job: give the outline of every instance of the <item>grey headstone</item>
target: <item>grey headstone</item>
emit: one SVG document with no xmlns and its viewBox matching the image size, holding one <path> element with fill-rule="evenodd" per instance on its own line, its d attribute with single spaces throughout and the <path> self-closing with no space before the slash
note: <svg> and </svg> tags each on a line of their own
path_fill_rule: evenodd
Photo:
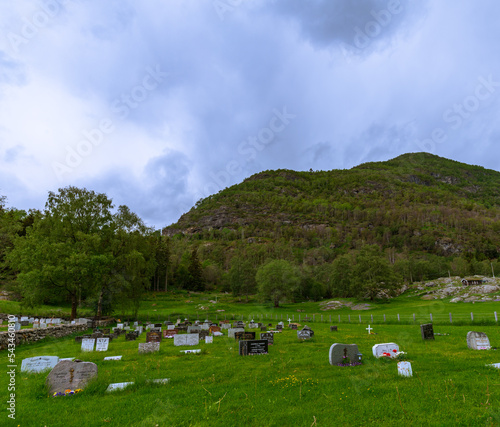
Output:
<svg viewBox="0 0 500 427">
<path fill-rule="evenodd" d="M 69 361 L 65 360 L 59 362 L 51 371 L 48 376 L 46 382 L 50 389 L 51 394 L 60 392 L 64 393 L 65 390 L 69 389 L 74 390 L 79 389 L 83 389 L 89 381 L 97 375 L 98 371 L 96 363 L 77 361 Z"/>
<path fill-rule="evenodd" d="M 178 335 L 174 335 L 174 346 L 189 346 L 198 345 L 199 343 L 199 335 L 197 334 L 176 334 Z"/>
<path fill-rule="evenodd" d="M 140 354 L 156 352 L 159 351 L 160 347 L 160 343 L 158 342 L 150 342 L 146 343 L 139 343 L 139 345 L 138 350 Z"/>
<path fill-rule="evenodd" d="M 55 367 L 59 361 L 59 357 L 55 356 L 41 356 L 37 357 L 34 357 L 23 359 L 21 366 L 21 372 L 32 372 L 36 373 L 41 372 L 47 369 L 51 369 Z"/>
<path fill-rule="evenodd" d="M 475 350 L 490 350 L 491 346 L 488 338 L 486 334 L 481 332 L 469 331 L 467 335 L 467 344 L 468 348 Z"/>
<path fill-rule="evenodd" d="M 311 332 L 312 332 L 311 330 L 303 329 L 301 330 L 297 330 L 297 338 L 302 340 L 309 339 L 312 337 Z"/>
<path fill-rule="evenodd" d="M 271 332 L 267 332 L 265 333 L 261 333 L 260 335 L 260 339 L 262 340 L 267 339 L 269 344 L 269 345 L 273 345 L 274 341 L 274 334 Z"/>
<path fill-rule="evenodd" d="M 342 363 L 345 355 L 349 358 L 351 362 L 361 362 L 361 355 L 358 350 L 358 346 L 355 344 L 349 344 L 335 343 L 330 347 L 329 354 L 329 361 L 331 365 L 336 365 Z"/>
</svg>

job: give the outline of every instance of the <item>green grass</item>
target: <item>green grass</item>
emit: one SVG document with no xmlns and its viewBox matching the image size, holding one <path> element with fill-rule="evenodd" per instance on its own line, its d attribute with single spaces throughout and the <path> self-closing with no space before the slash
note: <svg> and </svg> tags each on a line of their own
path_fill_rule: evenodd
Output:
<svg viewBox="0 0 500 427">
<path fill-rule="evenodd" d="M 469 326 L 435 326 L 435 332 L 449 333 L 449 336 L 437 336 L 434 342 L 421 341 L 419 325 L 375 325 L 376 335 L 368 335 L 363 324 L 341 324 L 337 333 L 330 332 L 328 323 L 313 324 L 315 335 L 311 341 L 298 342 L 295 331 L 288 330 L 276 335 L 268 355 L 242 357 L 238 355 L 237 342 L 226 337 L 215 337 L 213 344 L 200 344 L 197 348 L 204 349 L 200 355 L 185 355 L 169 340 L 163 340 L 159 354 L 138 355 L 137 342 L 126 342 L 123 336 L 111 341 L 108 352 L 81 353 L 73 337 L 20 346 L 16 350 L 18 365 L 26 357 L 49 355 L 77 358 L 97 363 L 99 371 L 98 378 L 78 395 L 55 398 L 49 397 L 45 385 L 46 373 L 28 375 L 17 371 L 16 384 L 17 417 L 14 423 L 8 419 L 5 410 L 2 425 L 49 426 L 312 426 L 315 420 L 317 426 L 382 424 L 387 425 L 497 425 L 500 421 L 499 399 L 500 371 L 484 365 L 500 361 L 500 351 L 475 351 L 467 349 L 466 336 Z M 413 378 L 398 377 L 396 361 L 378 360 L 371 355 L 372 345 L 384 342 L 397 342 L 412 362 Z M 363 354 L 363 365 L 354 367 L 329 366 L 328 349 L 335 342 L 356 343 Z M 500 332 L 496 326 L 485 326 L 478 329 L 488 334 L 492 346 L 500 346 Z M 105 391 L 109 383 L 135 381 L 134 386 L 110 394 Z M 171 378 L 167 385 L 149 384 L 146 379 Z M 104 362 L 103 357 L 122 354 L 123 360 Z M 0 389 L 7 391 L 7 375 L 1 375 Z M 7 354 L 3 351 L 5 367 Z M 139 342 L 145 342 L 144 333 Z"/>
</svg>

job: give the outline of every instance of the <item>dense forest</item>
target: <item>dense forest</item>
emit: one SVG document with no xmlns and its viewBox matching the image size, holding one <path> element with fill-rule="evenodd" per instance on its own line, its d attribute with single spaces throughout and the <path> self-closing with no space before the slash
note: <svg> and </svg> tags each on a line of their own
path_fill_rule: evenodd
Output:
<svg viewBox="0 0 500 427">
<path fill-rule="evenodd" d="M 182 289 L 194 291 L 217 290 L 231 292 L 240 299 L 255 294 L 278 305 L 281 300 L 320 299 L 326 297 L 384 298 L 394 293 L 405 283 L 451 275 L 500 274 L 500 173 L 423 153 L 403 155 L 389 161 L 363 164 L 349 170 L 296 172 L 288 170 L 264 171 L 200 201 L 176 223 L 156 233 L 125 206 L 115 208 L 106 195 L 72 187 L 50 193 L 44 211 L 24 211 L 6 207 L 5 199 L 0 199 L 0 286 L 11 291 L 27 305 L 68 302 L 75 317 L 78 306 L 92 307 L 98 315 L 111 313 L 118 308 L 136 309 L 143 292 Z"/>
</svg>

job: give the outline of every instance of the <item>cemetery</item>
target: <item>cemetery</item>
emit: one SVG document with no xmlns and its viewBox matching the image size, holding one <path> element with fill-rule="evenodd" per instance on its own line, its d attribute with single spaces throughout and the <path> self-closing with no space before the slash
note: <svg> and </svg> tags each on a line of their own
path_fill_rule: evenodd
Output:
<svg viewBox="0 0 500 427">
<path fill-rule="evenodd" d="M 37 425 L 39 419 L 48 425 L 194 425 L 236 425 L 242 418 L 251 420 L 248 425 L 359 425 L 381 421 L 388 425 L 401 424 L 482 425 L 500 418 L 495 407 L 500 391 L 494 386 L 500 373 L 500 335 L 496 326 L 435 324 L 427 322 L 404 324 L 332 323 L 309 317 L 306 324 L 291 317 L 268 322 L 241 316 L 228 321 L 224 319 L 169 321 L 118 322 L 107 327 L 76 329 L 72 335 L 20 345 L 16 349 L 16 360 L 19 366 L 16 380 L 17 420 L 23 425 Z M 6 378 L 2 378 L 0 386 L 7 388 Z"/>
</svg>

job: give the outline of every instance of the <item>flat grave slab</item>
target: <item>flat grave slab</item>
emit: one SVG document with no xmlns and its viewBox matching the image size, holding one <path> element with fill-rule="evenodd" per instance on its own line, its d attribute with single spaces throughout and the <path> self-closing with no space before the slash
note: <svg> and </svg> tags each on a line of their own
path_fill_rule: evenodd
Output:
<svg viewBox="0 0 500 427">
<path fill-rule="evenodd" d="M 55 367 L 59 361 L 59 357 L 55 356 L 40 356 L 38 357 L 34 357 L 23 359 L 21 366 L 21 372 L 27 372 L 38 373 L 48 369 L 51 369 Z"/>
</svg>

